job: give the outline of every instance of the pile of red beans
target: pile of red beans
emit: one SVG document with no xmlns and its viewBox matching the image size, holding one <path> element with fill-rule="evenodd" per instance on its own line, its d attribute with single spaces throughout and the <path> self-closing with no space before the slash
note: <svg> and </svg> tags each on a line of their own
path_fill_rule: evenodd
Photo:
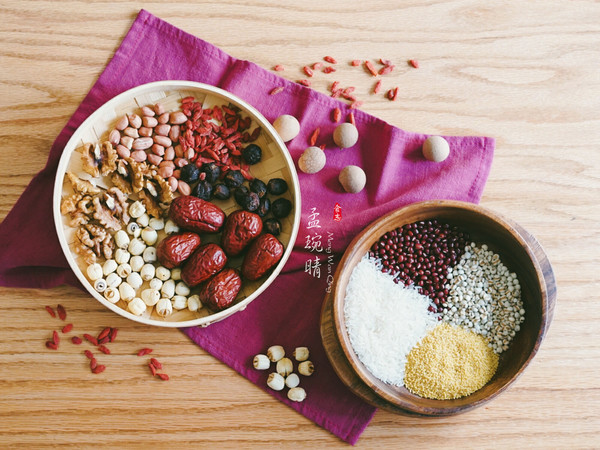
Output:
<svg viewBox="0 0 600 450">
<path fill-rule="evenodd" d="M 442 312 L 449 292 L 445 287 L 448 268 L 456 265 L 464 252 L 465 246 L 470 241 L 468 235 L 455 226 L 433 219 L 408 224 L 386 233 L 370 248 L 369 255 L 380 260 L 383 266 L 382 271 L 393 275 L 397 283 L 401 282 L 407 286 L 412 285 L 419 286 L 421 294 L 430 297 L 434 304 L 428 308 L 432 312 Z"/>
</svg>

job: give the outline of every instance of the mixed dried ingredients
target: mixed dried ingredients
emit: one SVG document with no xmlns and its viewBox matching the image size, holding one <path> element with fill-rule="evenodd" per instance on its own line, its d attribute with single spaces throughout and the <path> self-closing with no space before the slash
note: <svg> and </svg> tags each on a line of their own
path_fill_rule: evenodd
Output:
<svg viewBox="0 0 600 450">
<path fill-rule="evenodd" d="M 493 377 L 498 365 L 499 355 L 508 350 L 525 317 L 518 276 L 503 264 L 499 255 L 490 250 L 487 245 L 472 242 L 467 233 L 452 225 L 433 219 L 409 224 L 386 233 L 375 243 L 355 268 L 348 283 L 345 301 L 346 324 L 352 345 L 359 358 L 374 375 L 385 382 L 406 388 L 420 396 L 437 399 L 451 399 L 469 395 L 482 387 Z"/>
<path fill-rule="evenodd" d="M 285 180 L 278 178 L 263 181 L 252 176 L 250 167 L 261 163 L 263 150 L 255 142 L 262 129 L 234 105 L 217 105 L 205 109 L 194 97 L 185 97 L 179 111 L 166 111 L 161 104 L 141 107 L 140 115 L 132 113 L 119 117 L 105 142 L 84 144 L 79 150 L 84 174 L 66 173 L 66 179 L 74 192 L 62 198 L 61 211 L 75 231 L 74 249 L 88 265 L 84 272 L 96 291 L 112 302 L 139 316 L 153 312 L 164 318 L 179 310 L 199 311 L 205 304 L 213 311 L 223 310 L 233 303 L 241 290 L 243 279 L 254 281 L 266 275 L 282 258 L 284 247 L 277 237 L 282 231 L 282 220 L 292 212 L 294 205 L 284 195 L 290 190 Z M 231 197 L 240 208 L 228 215 L 221 208 Z"/>
</svg>

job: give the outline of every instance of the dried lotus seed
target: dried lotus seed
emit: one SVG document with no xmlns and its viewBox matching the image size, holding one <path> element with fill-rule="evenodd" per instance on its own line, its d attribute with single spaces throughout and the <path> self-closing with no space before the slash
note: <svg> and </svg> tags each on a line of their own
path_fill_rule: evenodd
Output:
<svg viewBox="0 0 600 450">
<path fill-rule="evenodd" d="M 146 310 L 146 305 L 141 298 L 136 297 L 128 304 L 128 308 L 131 313 L 137 316 L 141 316 Z"/>
<path fill-rule="evenodd" d="M 182 310 L 187 308 L 187 304 L 188 300 L 187 297 L 180 295 L 176 295 L 172 297 L 173 308 L 177 310 Z"/>
<path fill-rule="evenodd" d="M 285 357 L 277 361 L 276 368 L 277 373 L 285 377 L 292 373 L 293 369 L 293 365 L 292 361 L 288 358 Z"/>
<path fill-rule="evenodd" d="M 268 357 L 266 355 L 262 354 L 257 354 L 253 359 L 253 367 L 257 370 L 265 370 L 269 368 L 270 366 L 270 361 Z"/>
<path fill-rule="evenodd" d="M 105 291 L 107 287 L 107 284 L 105 280 L 103 279 L 97 279 L 94 283 L 94 288 L 97 292 L 101 293 Z"/>
<path fill-rule="evenodd" d="M 149 283 L 149 287 L 152 289 L 160 290 L 163 284 L 163 282 L 157 278 L 153 278 Z"/>
<path fill-rule="evenodd" d="M 138 255 L 131 257 L 129 264 L 131 265 L 133 272 L 139 272 L 145 263 L 142 257 Z"/>
<path fill-rule="evenodd" d="M 152 280 L 155 276 L 155 267 L 151 264 L 144 264 L 140 271 L 140 275 L 143 281 L 148 281 Z"/>
<path fill-rule="evenodd" d="M 298 372 L 302 375 L 306 376 L 310 376 L 313 374 L 314 370 L 314 366 L 312 362 L 307 360 L 300 363 L 298 367 Z"/>
<path fill-rule="evenodd" d="M 132 203 L 129 208 L 129 214 L 132 218 L 136 219 L 140 217 L 146 212 L 146 208 L 145 207 L 140 201 L 135 201 L 137 202 Z"/>
<path fill-rule="evenodd" d="M 128 248 L 128 251 L 132 254 L 130 255 L 138 256 L 142 254 L 146 247 L 146 244 L 142 240 L 138 238 L 135 238 L 130 241 Z"/>
<path fill-rule="evenodd" d="M 293 387 L 295 388 L 291 388 L 288 392 L 287 395 L 290 400 L 298 402 L 302 402 L 306 397 L 306 393 L 304 389 L 300 387 Z"/>
<path fill-rule="evenodd" d="M 142 285 L 143 281 L 139 273 L 135 272 L 132 272 L 127 278 L 127 283 L 129 283 L 135 290 L 139 289 Z"/>
<path fill-rule="evenodd" d="M 137 218 L 136 222 L 143 228 L 148 226 L 150 218 L 148 214 L 146 213 L 142 214 L 139 218 Z"/>
<path fill-rule="evenodd" d="M 123 230 L 118 230 L 114 236 L 115 243 L 118 248 L 121 249 L 125 249 L 129 246 L 130 239 L 129 235 Z"/>
<path fill-rule="evenodd" d="M 169 299 L 173 297 L 175 292 L 175 283 L 173 280 L 169 279 L 163 283 L 162 289 L 161 287 L 161 292 L 164 297 L 169 298 Z"/>
<path fill-rule="evenodd" d="M 279 391 L 283 389 L 285 385 L 285 381 L 283 377 L 278 373 L 270 373 L 267 380 L 267 385 L 272 389 L 276 391 Z"/>
<path fill-rule="evenodd" d="M 130 265 L 127 263 L 123 263 L 125 264 L 120 264 L 117 268 L 116 272 L 121 278 L 125 278 L 131 274 L 132 273 L 132 269 Z"/>
<path fill-rule="evenodd" d="M 128 282 L 124 282 L 119 285 L 119 291 L 121 299 L 122 299 L 128 302 L 132 300 L 135 296 L 135 291 L 132 286 L 127 283 Z"/>
<path fill-rule="evenodd" d="M 150 218 L 149 222 L 149 226 L 158 231 L 164 229 L 165 227 L 165 223 L 163 219 L 161 218 Z"/>
<path fill-rule="evenodd" d="M 175 224 L 175 223 L 171 220 L 170 219 L 165 223 L 164 230 L 166 234 L 171 234 L 179 232 L 180 230 L 179 226 Z"/>
<path fill-rule="evenodd" d="M 175 289 L 175 293 L 178 295 L 182 296 L 186 296 L 190 295 L 190 289 L 186 283 L 182 281 L 181 281 L 176 284 Z"/>
<path fill-rule="evenodd" d="M 188 310 L 192 312 L 195 312 L 202 308 L 203 306 L 199 296 L 197 295 L 193 295 L 188 298 Z"/>
<path fill-rule="evenodd" d="M 162 281 L 166 281 L 170 279 L 171 274 L 170 270 L 164 267 L 164 266 L 160 266 L 156 268 L 156 277 Z"/>
<path fill-rule="evenodd" d="M 111 287 L 115 288 L 119 286 L 122 282 L 122 279 L 117 273 L 113 272 L 114 273 L 110 273 L 106 278 L 106 281 L 107 287 Z"/>
<path fill-rule="evenodd" d="M 171 268 L 171 273 L 170 275 L 171 279 L 175 280 L 176 281 L 181 280 L 181 268 L 177 267 L 172 269 Z"/>
<path fill-rule="evenodd" d="M 94 264 L 91 264 L 87 267 L 86 272 L 88 277 L 91 281 L 95 281 L 103 277 L 103 270 L 101 265 L 97 263 L 92 263 Z"/>
<path fill-rule="evenodd" d="M 300 380 L 297 374 L 293 373 L 290 373 L 285 379 L 285 383 L 288 388 L 294 388 L 298 386 L 300 382 Z"/>
<path fill-rule="evenodd" d="M 103 296 L 104 294 L 105 299 L 114 304 L 118 302 L 120 299 L 120 294 L 118 289 L 113 287 L 110 287 L 105 290 Z"/>
<path fill-rule="evenodd" d="M 103 266 L 103 272 L 105 276 L 106 276 L 116 271 L 118 265 L 116 261 L 112 259 L 107 259 L 109 260 L 106 260 Z"/>
<path fill-rule="evenodd" d="M 282 346 L 278 345 L 276 345 L 268 348 L 267 353 L 267 355 L 272 362 L 276 362 L 278 361 L 285 356 L 285 351 Z"/>
<path fill-rule="evenodd" d="M 160 299 L 160 293 L 158 290 L 152 289 L 146 289 L 141 292 L 141 297 L 145 304 L 149 306 L 153 306 L 157 304 Z"/>
<path fill-rule="evenodd" d="M 148 245 L 153 245 L 157 242 L 158 236 L 157 231 L 150 227 L 147 227 L 142 230 L 141 235 L 142 240 Z"/>
<path fill-rule="evenodd" d="M 294 350 L 293 354 L 294 358 L 298 361 L 304 361 L 308 359 L 309 357 L 309 351 L 307 347 L 298 347 Z"/>
<path fill-rule="evenodd" d="M 131 256 L 129 252 L 125 249 L 119 248 L 118 247 L 115 251 L 114 257 L 115 261 L 119 264 L 124 264 L 129 262 Z"/>
<path fill-rule="evenodd" d="M 150 263 L 158 261 L 157 260 L 157 258 L 156 247 L 147 247 L 144 251 L 142 255 L 142 257 L 146 263 Z"/>
<path fill-rule="evenodd" d="M 172 306 L 170 299 L 165 298 L 161 298 L 157 304 L 156 303 L 155 309 L 157 314 L 162 317 L 166 317 L 172 314 L 173 309 Z"/>
</svg>

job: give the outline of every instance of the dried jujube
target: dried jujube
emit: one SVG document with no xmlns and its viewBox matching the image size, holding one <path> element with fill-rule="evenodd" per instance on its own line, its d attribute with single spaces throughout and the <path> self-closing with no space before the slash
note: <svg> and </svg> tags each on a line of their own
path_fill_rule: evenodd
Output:
<svg viewBox="0 0 600 450">
<path fill-rule="evenodd" d="M 190 232 L 183 232 L 183 233 L 171 235 L 162 240 L 158 245 L 156 249 L 157 260 L 165 267 L 170 269 L 178 266 L 184 262 L 196 249 L 201 243 L 200 235 Z"/>
<path fill-rule="evenodd" d="M 250 245 L 247 253 L 242 264 L 242 273 L 244 277 L 250 280 L 256 280 L 260 278 L 279 262 L 283 254 L 283 246 L 276 237 L 270 234 L 263 234 L 254 240 Z"/>
<path fill-rule="evenodd" d="M 193 196 L 180 196 L 172 201 L 169 211 L 169 218 L 179 226 L 184 229 L 200 233 L 203 232 L 217 232 L 221 230 L 225 219 L 225 214 L 219 207 L 212 203 Z"/>
<path fill-rule="evenodd" d="M 235 256 L 242 252 L 262 231 L 263 226 L 262 221 L 258 215 L 251 212 L 241 210 L 237 210 L 229 215 L 226 221 L 223 232 L 221 242 L 222 247 L 228 256 Z"/>
<path fill-rule="evenodd" d="M 227 261 L 227 256 L 221 247 L 214 243 L 210 243 L 201 246 L 196 249 L 188 259 L 184 265 L 181 274 L 181 278 L 188 286 L 193 287 L 208 279 L 223 269 Z"/>
<path fill-rule="evenodd" d="M 222 310 L 230 306 L 238 295 L 242 282 L 238 271 L 234 269 L 228 268 L 217 274 L 200 287 L 199 295 L 201 302 L 216 310 Z"/>
</svg>

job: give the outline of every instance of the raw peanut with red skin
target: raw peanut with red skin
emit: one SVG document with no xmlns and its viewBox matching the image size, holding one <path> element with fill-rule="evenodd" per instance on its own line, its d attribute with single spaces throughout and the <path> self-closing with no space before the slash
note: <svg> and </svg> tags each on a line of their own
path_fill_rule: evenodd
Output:
<svg viewBox="0 0 600 450">
<path fill-rule="evenodd" d="M 260 236 L 252 242 L 243 261 L 241 270 L 244 277 L 250 280 L 256 280 L 260 278 L 270 269 L 277 264 L 283 254 L 283 246 L 275 236 L 267 233 Z"/>
<path fill-rule="evenodd" d="M 201 301 L 213 309 L 222 310 L 230 306 L 237 296 L 241 287 L 242 282 L 237 270 L 229 268 L 218 273 L 208 281 L 200 288 L 199 296 Z"/>
<path fill-rule="evenodd" d="M 169 211 L 169 217 L 181 228 L 200 233 L 203 232 L 217 232 L 221 230 L 225 220 L 225 213 L 217 206 L 212 203 L 193 196 L 180 196 L 172 201 Z"/>
<path fill-rule="evenodd" d="M 260 216 L 254 213 L 242 210 L 237 210 L 230 214 L 227 219 L 224 228 L 221 241 L 221 245 L 228 256 L 235 256 L 239 254 L 262 232 L 263 224 Z"/>
<path fill-rule="evenodd" d="M 214 275 L 222 270 L 227 262 L 227 256 L 221 247 L 214 243 L 210 243 L 201 246 L 196 249 L 188 259 L 183 267 L 181 274 L 181 278 L 188 286 L 193 287 L 207 280 Z"/>
<path fill-rule="evenodd" d="M 190 232 L 185 232 L 177 234 L 171 235 L 161 241 L 156 248 L 157 258 L 160 263 L 166 268 L 171 269 L 180 265 L 196 250 L 201 243 L 201 238 L 197 234 Z"/>
</svg>

